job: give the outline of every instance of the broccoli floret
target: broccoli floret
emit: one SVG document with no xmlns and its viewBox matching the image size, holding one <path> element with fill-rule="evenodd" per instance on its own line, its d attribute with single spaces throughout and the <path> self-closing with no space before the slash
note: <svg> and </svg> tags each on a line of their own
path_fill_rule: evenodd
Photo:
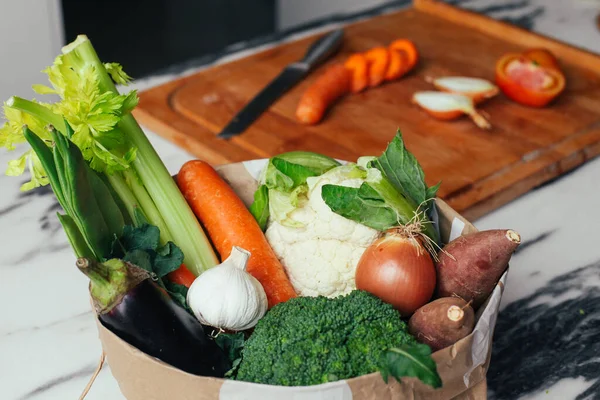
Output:
<svg viewBox="0 0 600 400">
<path fill-rule="evenodd" d="M 378 365 L 385 350 L 391 347 L 416 343 L 415 339 L 408 333 L 406 324 L 400 319 L 400 315 L 394 308 L 367 292 L 356 290 L 347 295 L 334 298 L 318 297 L 298 297 L 273 307 L 264 318 L 260 320 L 250 338 L 246 341 L 236 378 L 238 380 L 267 384 L 291 386 L 312 385 L 354 377 L 378 371 Z"/>
</svg>

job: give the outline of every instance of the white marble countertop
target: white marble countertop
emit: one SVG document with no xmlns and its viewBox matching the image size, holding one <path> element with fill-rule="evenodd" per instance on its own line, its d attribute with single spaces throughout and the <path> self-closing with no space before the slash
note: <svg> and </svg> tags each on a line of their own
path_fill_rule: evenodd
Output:
<svg viewBox="0 0 600 400">
<path fill-rule="evenodd" d="M 597 185 L 600 174 L 600 159 L 596 159 L 560 179 L 541 187 L 476 221 L 479 229 L 512 228 L 521 233 L 525 241 L 513 259 L 496 331 L 492 363 L 488 376 L 490 399 L 600 399 L 600 249 L 596 224 L 600 219 L 600 190 Z M 47 189 L 20 194 L 19 187 L 23 180 L 0 175 L 0 240 L 3 256 L 0 262 L 0 301 L 2 305 L 0 323 L 0 399 L 77 399 L 96 366 L 101 350 L 87 292 L 87 278 L 74 268 L 74 257 L 55 215 L 59 207 Z M 521 24 L 536 31 L 600 53 L 600 34 L 595 27 L 594 19 L 600 8 L 599 0 L 474 0 L 454 2 L 479 11 Z M 192 156 L 148 131 L 150 139 L 172 173 Z M 105 365 L 87 399 L 123 399 L 118 386 Z M 165 76 L 137 82 L 136 86 L 143 88 L 173 78 Z M 5 152 L 0 152 L 0 165 L 5 165 L 10 158 Z"/>
</svg>

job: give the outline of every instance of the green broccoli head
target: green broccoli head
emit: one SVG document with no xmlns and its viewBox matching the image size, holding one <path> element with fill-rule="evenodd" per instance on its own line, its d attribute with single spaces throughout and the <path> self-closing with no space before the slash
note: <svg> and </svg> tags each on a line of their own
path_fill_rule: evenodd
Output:
<svg viewBox="0 0 600 400">
<path fill-rule="evenodd" d="M 257 325 L 254 332 L 245 344 L 236 378 L 238 380 L 267 384 L 291 386 L 312 385 L 354 377 L 378 371 L 378 366 L 384 351 L 390 347 L 416 343 L 415 339 L 408 333 L 406 325 L 400 318 L 400 314 L 394 308 L 367 292 L 356 290 L 347 295 L 335 298 L 317 297 L 298 297 L 273 307 Z"/>
</svg>

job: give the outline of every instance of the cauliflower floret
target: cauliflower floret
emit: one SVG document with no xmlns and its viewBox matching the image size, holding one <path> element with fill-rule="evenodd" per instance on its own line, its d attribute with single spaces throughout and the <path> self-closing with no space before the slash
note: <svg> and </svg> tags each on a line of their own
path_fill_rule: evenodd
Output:
<svg viewBox="0 0 600 400">
<path fill-rule="evenodd" d="M 285 269 L 296 292 L 302 296 L 323 296 L 334 297 L 348 293 L 355 289 L 355 271 L 359 260 L 366 248 L 380 236 L 378 231 L 345 218 L 331 211 L 321 196 L 322 185 L 329 184 L 358 188 L 365 180 L 358 178 L 352 178 L 345 174 L 333 170 L 321 176 L 307 179 L 309 190 L 307 194 L 308 200 L 304 205 L 291 213 L 290 218 L 301 223 L 302 227 L 290 227 L 282 225 L 274 220 L 270 220 L 265 235 Z"/>
</svg>

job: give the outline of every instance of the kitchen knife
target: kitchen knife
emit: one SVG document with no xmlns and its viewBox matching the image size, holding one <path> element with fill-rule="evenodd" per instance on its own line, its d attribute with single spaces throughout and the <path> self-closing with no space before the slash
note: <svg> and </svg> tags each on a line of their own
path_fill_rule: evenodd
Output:
<svg viewBox="0 0 600 400">
<path fill-rule="evenodd" d="M 257 95 L 238 113 L 218 135 L 219 138 L 226 139 L 239 135 L 251 124 L 275 101 L 288 90 L 302 79 L 319 64 L 335 53 L 341 45 L 343 37 L 343 29 L 338 29 L 320 38 L 311 45 L 302 60 L 289 65 Z"/>
</svg>

